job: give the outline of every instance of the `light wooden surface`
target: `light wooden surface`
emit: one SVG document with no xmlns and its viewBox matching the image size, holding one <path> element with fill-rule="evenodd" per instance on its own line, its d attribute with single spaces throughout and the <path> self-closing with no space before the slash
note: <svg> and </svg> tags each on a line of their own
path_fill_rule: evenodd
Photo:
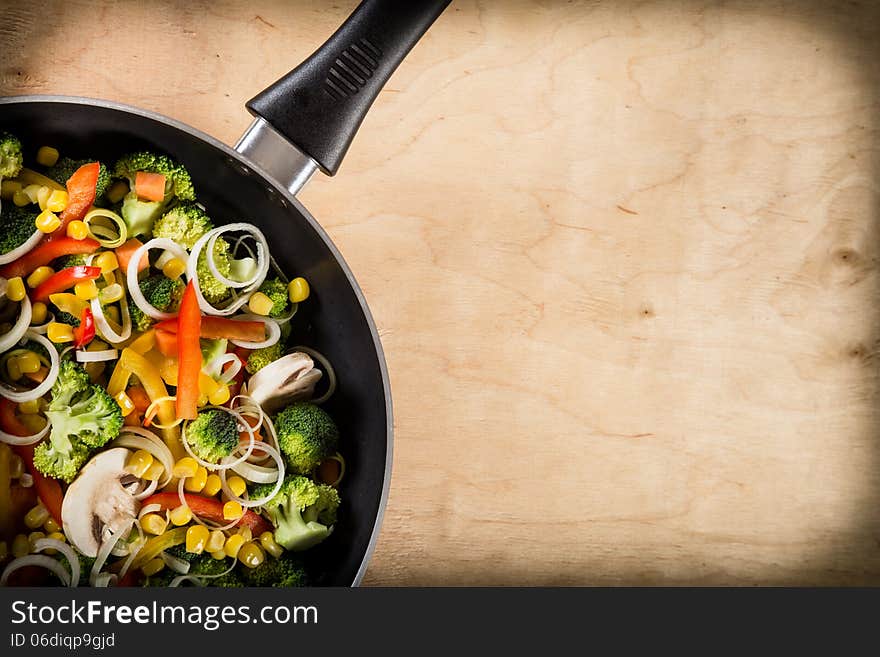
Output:
<svg viewBox="0 0 880 657">
<path fill-rule="evenodd" d="M 448 10 L 383 92 L 336 179 L 315 181 L 303 197 L 344 253 L 366 293 L 383 337 L 393 383 L 397 428 L 393 483 L 384 528 L 365 583 L 373 585 L 502 584 L 880 584 L 880 344 L 878 340 L 880 9 L 877 2 L 544 2 L 459 0 Z M 2 2 L 0 88 L 4 94 L 59 93 L 105 97 L 161 111 L 232 143 L 249 121 L 243 102 L 310 53 L 339 24 L 355 2 L 115 2 Z"/>
</svg>

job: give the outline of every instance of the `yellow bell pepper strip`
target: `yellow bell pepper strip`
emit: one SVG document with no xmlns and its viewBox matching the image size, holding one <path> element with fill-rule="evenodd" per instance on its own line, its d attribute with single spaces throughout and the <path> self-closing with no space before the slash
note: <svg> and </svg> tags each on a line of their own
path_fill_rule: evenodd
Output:
<svg viewBox="0 0 880 657">
<path fill-rule="evenodd" d="M 152 328 L 139 336 L 128 345 L 128 347 L 139 354 L 144 355 L 155 347 L 156 343 L 155 332 Z"/>
<path fill-rule="evenodd" d="M 187 526 L 181 526 L 165 532 L 146 541 L 146 542 L 132 563 L 131 569 L 139 568 L 165 550 L 184 543 L 186 539 Z"/>
<path fill-rule="evenodd" d="M 34 184 L 47 187 L 53 190 L 63 191 L 67 188 L 51 179 L 33 170 L 26 168 L 22 168 L 15 180 L 21 183 L 23 187 Z"/>
<path fill-rule="evenodd" d="M 189 281 L 183 295 L 178 316 L 178 378 L 176 408 L 178 418 L 193 420 L 198 416 L 199 378 L 202 366 L 202 356 L 200 342 L 201 314 L 193 281 Z"/>
</svg>

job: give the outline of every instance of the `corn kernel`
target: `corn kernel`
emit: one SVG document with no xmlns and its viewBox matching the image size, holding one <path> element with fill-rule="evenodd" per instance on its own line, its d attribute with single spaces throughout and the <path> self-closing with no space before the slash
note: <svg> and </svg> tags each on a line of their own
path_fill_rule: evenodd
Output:
<svg viewBox="0 0 880 657">
<path fill-rule="evenodd" d="M 23 300 L 26 294 L 26 289 L 23 281 L 21 277 L 15 277 L 8 280 L 7 283 L 6 295 L 9 300 L 14 302 L 18 302 Z"/>
<path fill-rule="evenodd" d="M 34 543 L 38 540 L 46 537 L 45 533 L 41 531 L 32 531 L 28 536 L 29 547 L 31 551 L 34 549 Z"/>
<path fill-rule="evenodd" d="M 227 484 L 230 489 L 235 496 L 241 497 L 246 490 L 246 484 L 243 478 L 239 476 L 235 475 L 227 479 Z"/>
<path fill-rule="evenodd" d="M 108 201 L 115 204 L 122 200 L 125 195 L 129 192 L 129 186 L 123 181 L 118 181 L 109 187 L 105 194 Z"/>
<path fill-rule="evenodd" d="M 73 293 L 65 292 L 63 293 L 57 293 L 50 295 L 49 300 L 54 305 L 60 310 L 73 315 L 76 317 L 81 317 L 82 313 L 89 304 L 85 301 L 76 297 Z"/>
<path fill-rule="evenodd" d="M 228 501 L 223 506 L 223 516 L 225 520 L 235 520 L 239 518 L 243 515 L 243 508 L 238 502 L 232 501 Z"/>
<path fill-rule="evenodd" d="M 35 221 L 35 225 L 37 229 L 44 233 L 51 233 L 60 228 L 61 222 L 57 215 L 51 211 L 47 210 L 43 210 L 37 217 Z"/>
<path fill-rule="evenodd" d="M 74 338 L 72 326 L 66 324 L 55 322 L 51 322 L 47 328 L 47 336 L 50 341 L 57 344 L 69 342 L 72 342 Z"/>
<path fill-rule="evenodd" d="M 50 266 L 39 266 L 28 276 L 27 281 L 28 286 L 33 289 L 37 287 L 56 273 Z"/>
<path fill-rule="evenodd" d="M 18 409 L 21 414 L 32 415 L 39 413 L 41 409 L 40 400 L 36 399 L 18 403 Z"/>
<path fill-rule="evenodd" d="M 210 534 L 209 538 L 205 545 L 205 551 L 212 553 L 221 552 L 225 544 L 226 538 L 222 531 L 218 530 L 213 530 Z"/>
<path fill-rule="evenodd" d="M 6 541 L 0 541 L 0 563 L 6 560 L 9 555 L 9 547 Z"/>
<path fill-rule="evenodd" d="M 56 530 L 52 532 L 48 533 L 47 538 L 57 540 L 62 542 L 66 542 L 66 536 L 61 532 Z M 57 526 L 57 523 L 54 524 Z"/>
<path fill-rule="evenodd" d="M 37 193 L 37 201 L 39 205 L 40 209 L 44 211 L 48 209 L 47 204 L 52 191 L 48 186 L 41 186 Z"/>
<path fill-rule="evenodd" d="M 189 507 L 181 505 L 172 510 L 169 515 L 170 521 L 176 526 L 184 526 L 192 520 L 192 513 Z"/>
<path fill-rule="evenodd" d="M 11 550 L 13 557 L 17 558 L 20 557 L 25 556 L 31 552 L 30 543 L 27 536 L 23 534 L 17 534 L 13 540 Z"/>
<path fill-rule="evenodd" d="M 239 551 L 245 543 L 244 539 L 240 534 L 236 534 L 227 538 L 224 548 L 225 555 L 232 558 L 237 557 Z"/>
<path fill-rule="evenodd" d="M 27 195 L 29 199 L 32 204 L 38 202 L 38 197 L 39 193 L 43 186 L 36 184 L 31 184 L 24 187 L 22 191 Z"/>
<path fill-rule="evenodd" d="M 301 277 L 297 277 L 288 283 L 288 290 L 289 300 L 293 303 L 299 303 L 306 300 L 310 294 L 310 287 L 307 280 Z"/>
<path fill-rule="evenodd" d="M 12 200 L 15 194 L 22 191 L 22 186 L 20 182 L 9 180 L 3 180 L 0 184 L 0 197 L 4 200 Z"/>
<path fill-rule="evenodd" d="M 249 527 L 242 527 L 236 532 L 243 537 L 246 542 L 253 540 L 253 536 L 252 531 Z"/>
<path fill-rule="evenodd" d="M 266 531 L 260 535 L 259 539 L 261 547 L 275 558 L 279 558 L 283 555 L 284 549 L 275 541 L 273 533 L 270 531 Z"/>
<path fill-rule="evenodd" d="M 175 463 L 172 473 L 175 478 L 179 478 L 194 477 L 198 470 L 199 465 L 195 459 L 187 456 L 182 458 Z"/>
<path fill-rule="evenodd" d="M 209 530 L 205 527 L 201 525 L 194 525 L 189 527 L 186 533 L 186 551 L 191 553 L 200 554 L 204 551 L 210 536 Z"/>
<path fill-rule="evenodd" d="M 168 525 L 168 521 L 165 517 L 155 513 L 147 513 L 141 519 L 141 526 L 145 532 L 158 536 L 164 533 Z"/>
<path fill-rule="evenodd" d="M 208 475 L 207 469 L 200 465 L 195 475 L 184 480 L 184 489 L 189 492 L 200 493 L 204 488 Z"/>
<path fill-rule="evenodd" d="M 67 236 L 76 240 L 84 240 L 89 234 L 88 228 L 84 222 L 75 219 L 68 224 L 66 232 Z"/>
<path fill-rule="evenodd" d="M 18 365 L 22 374 L 33 374 L 39 371 L 42 366 L 42 362 L 37 354 L 31 351 L 25 351 L 24 353 L 18 356 Z"/>
<path fill-rule="evenodd" d="M 210 553 L 211 557 L 216 560 L 221 561 L 225 559 L 227 555 L 226 555 L 224 550 L 222 548 L 221 550 L 215 551 Z"/>
<path fill-rule="evenodd" d="M 265 554 L 259 545 L 254 542 L 249 542 L 241 548 L 237 556 L 238 560 L 247 567 L 252 569 L 261 565 L 265 560 Z"/>
<path fill-rule="evenodd" d="M 125 294 L 125 291 L 121 285 L 117 283 L 114 283 L 100 290 L 99 294 L 99 298 L 102 304 L 111 304 L 120 301 Z"/>
<path fill-rule="evenodd" d="M 19 207 L 23 207 L 27 205 L 31 204 L 31 200 L 29 196 L 23 191 L 15 191 L 12 197 L 12 200 L 15 205 Z"/>
<path fill-rule="evenodd" d="M 137 450 L 129 459 L 128 464 L 136 462 L 138 466 L 142 465 L 142 469 L 138 467 L 139 471 L 137 473 L 129 471 L 136 476 L 140 477 L 152 463 L 152 456 L 145 450 Z M 127 416 L 135 410 L 135 405 L 125 391 L 121 391 L 114 396 L 114 398 L 121 410 L 123 418 Z M 144 460 L 142 456 L 138 461 L 134 457 L 138 455 L 143 452 L 150 456 L 149 460 Z"/>
<path fill-rule="evenodd" d="M 101 270 L 102 274 L 105 274 L 113 272 L 117 270 L 119 266 L 117 255 L 112 251 L 104 251 L 93 260 L 93 266 L 98 266 Z"/>
<path fill-rule="evenodd" d="M 209 403 L 216 406 L 220 406 L 226 404 L 229 400 L 231 396 L 229 387 L 225 385 L 222 385 L 208 395 L 208 399 Z"/>
<path fill-rule="evenodd" d="M 43 526 L 44 531 L 46 532 L 49 538 L 59 538 L 52 535 L 61 532 L 61 527 L 55 519 L 50 516 L 44 523 Z M 63 537 L 63 534 L 60 535 Z"/>
<path fill-rule="evenodd" d="M 94 280 L 90 280 L 88 281 L 83 281 L 76 284 L 74 288 L 74 292 L 77 298 L 84 300 L 90 300 L 96 298 L 100 293 Z"/>
<path fill-rule="evenodd" d="M 49 513 L 45 506 L 39 504 L 26 512 L 24 519 L 24 524 L 30 529 L 35 530 L 43 525 L 49 518 Z"/>
<path fill-rule="evenodd" d="M 144 575 L 149 576 L 155 575 L 162 571 L 165 567 L 165 564 L 161 557 L 156 557 L 144 564 L 141 568 Z"/>
<path fill-rule="evenodd" d="M 10 477 L 13 479 L 19 479 L 24 472 L 24 462 L 22 458 L 17 455 L 13 455 L 10 467 Z"/>
<path fill-rule="evenodd" d="M 220 477 L 215 474 L 210 474 L 207 479 L 201 494 L 211 497 L 215 496 L 221 489 L 222 485 Z"/>
<path fill-rule="evenodd" d="M 151 481 L 157 481 L 164 475 L 164 467 L 160 461 L 154 459 L 154 461 L 143 475 L 142 478 Z"/>
<path fill-rule="evenodd" d="M 52 190 L 46 203 L 46 208 L 54 212 L 61 212 L 65 210 L 69 202 L 69 196 L 67 191 L 61 190 Z"/>
<path fill-rule="evenodd" d="M 42 166 L 51 167 L 57 163 L 60 154 L 58 150 L 49 146 L 43 146 L 38 149 L 36 156 L 36 162 Z"/>
<path fill-rule="evenodd" d="M 152 464 L 154 459 L 151 453 L 143 449 L 138 449 L 128 457 L 125 467 L 126 472 L 140 478 Z"/>
<path fill-rule="evenodd" d="M 41 302 L 34 302 L 32 305 L 32 318 L 31 323 L 34 325 L 38 325 L 42 324 L 46 321 L 48 314 L 48 309 L 45 303 Z"/>
<path fill-rule="evenodd" d="M 249 299 L 248 306 L 252 313 L 263 316 L 267 316 L 271 311 L 274 305 L 270 298 L 265 294 L 261 292 L 255 292 Z"/>
<path fill-rule="evenodd" d="M 177 279 L 181 277 L 186 270 L 186 263 L 178 258 L 171 258 L 162 268 L 162 272 L 168 279 Z"/>
</svg>

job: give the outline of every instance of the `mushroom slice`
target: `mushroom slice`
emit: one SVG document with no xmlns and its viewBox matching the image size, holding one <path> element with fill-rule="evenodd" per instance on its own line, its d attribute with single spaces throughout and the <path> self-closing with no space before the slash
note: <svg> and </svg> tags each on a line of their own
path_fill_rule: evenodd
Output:
<svg viewBox="0 0 880 657">
<path fill-rule="evenodd" d="M 258 403 L 266 413 L 273 413 L 292 402 L 309 398 L 313 396 L 315 386 L 322 376 L 322 372 L 314 367 L 314 363 L 311 357 L 301 352 L 294 352 L 271 363 L 260 370 L 250 378 L 247 388 L 248 395 Z"/>
<path fill-rule="evenodd" d="M 124 488 L 123 483 L 129 475 L 124 469 L 130 452 L 124 448 L 113 448 L 96 455 L 84 466 L 65 494 L 62 506 L 62 516 L 63 528 L 68 540 L 79 552 L 89 557 L 96 557 L 106 528 L 115 533 L 127 526 L 136 518 L 140 503 Z"/>
</svg>

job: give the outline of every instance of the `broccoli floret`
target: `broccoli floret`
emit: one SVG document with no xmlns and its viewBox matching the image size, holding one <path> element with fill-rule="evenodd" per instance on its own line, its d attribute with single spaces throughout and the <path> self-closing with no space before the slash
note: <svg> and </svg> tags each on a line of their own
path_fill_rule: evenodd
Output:
<svg viewBox="0 0 880 657">
<path fill-rule="evenodd" d="M 139 283 L 140 288 L 149 303 L 162 312 L 171 312 L 176 310 L 182 298 L 185 287 L 184 283 L 179 279 L 171 279 L 161 274 L 154 274 Z"/>
<path fill-rule="evenodd" d="M 31 206 L 19 207 L 9 203 L 0 215 L 0 254 L 8 253 L 25 243 L 36 231 L 35 220 L 40 210 L 32 210 Z"/>
<path fill-rule="evenodd" d="M 336 451 L 339 437 L 338 429 L 330 416 L 322 408 L 307 402 L 297 402 L 282 410 L 275 418 L 274 423 L 278 436 L 279 445 L 289 467 L 295 472 L 306 474 L 311 472 L 318 464 Z"/>
<path fill-rule="evenodd" d="M 224 457 L 230 455 L 239 443 L 239 432 L 235 421 L 230 414 L 220 410 L 207 410 L 199 413 L 196 419 L 189 424 L 185 430 L 184 438 L 195 454 L 204 460 L 215 463 L 220 461 Z"/>
<path fill-rule="evenodd" d="M 278 277 L 273 279 L 268 279 L 260 286 L 259 291 L 265 294 L 272 301 L 273 306 L 269 314 L 270 317 L 277 318 L 284 316 L 288 311 L 290 304 L 290 300 L 288 290 L 288 286 Z"/>
<path fill-rule="evenodd" d="M 23 166 L 23 158 L 22 145 L 19 139 L 8 133 L 4 132 L 0 132 L 0 178 L 13 178 L 19 174 Z"/>
<path fill-rule="evenodd" d="M 131 192 L 124 197 L 120 213 L 126 225 L 129 236 L 147 235 L 151 232 L 154 222 L 161 214 L 165 207 L 163 202 L 139 200 L 134 192 Z"/>
<path fill-rule="evenodd" d="M 95 159 L 75 159 L 68 157 L 62 157 L 55 164 L 46 171 L 46 176 L 63 186 L 75 172 L 84 165 L 94 163 Z M 103 196 L 110 184 L 111 180 L 108 168 L 104 163 L 100 163 L 98 179 L 96 189 L 96 198 Z"/>
<path fill-rule="evenodd" d="M 129 313 L 131 318 L 133 329 L 137 331 L 142 332 L 149 330 L 153 324 L 152 318 L 144 313 L 134 302 L 130 296 L 128 298 Z"/>
<path fill-rule="evenodd" d="M 254 569 L 242 568 L 242 576 L 249 587 L 302 587 L 308 584 L 307 574 L 299 558 L 291 554 L 284 554 L 278 559 L 268 559 L 262 564 Z"/>
<path fill-rule="evenodd" d="M 67 324 L 74 327 L 79 327 L 81 320 L 72 314 L 65 311 L 58 311 L 54 313 L 55 321 L 59 323 Z"/>
<path fill-rule="evenodd" d="M 311 507 L 322 502 L 322 494 L 318 486 L 307 477 L 295 475 L 287 475 L 278 493 L 263 506 L 275 526 L 274 538 L 279 545 L 290 551 L 302 551 L 310 548 L 327 538 L 332 531 L 332 527 L 321 523 L 315 520 L 307 521 L 304 516 L 318 515 L 311 512 Z M 262 498 L 270 493 L 276 484 L 261 484 L 253 487 L 252 498 Z"/>
<path fill-rule="evenodd" d="M 307 508 L 303 514 L 303 519 L 307 522 L 319 522 L 325 525 L 332 525 L 336 523 L 337 517 L 337 510 L 341 502 L 339 494 L 336 488 L 326 484 L 316 484 L 318 491 L 318 500 L 314 504 Z"/>
<path fill-rule="evenodd" d="M 52 389 L 52 398 L 46 414 L 52 425 L 48 440 L 37 446 L 34 457 L 35 467 L 44 474 L 70 482 L 88 458 L 92 448 L 100 447 L 117 436 L 122 426 L 122 416 L 120 407 L 101 386 L 91 384 L 89 376 L 82 367 L 71 361 L 61 361 L 60 373 Z"/>
<path fill-rule="evenodd" d="M 247 372 L 253 375 L 266 366 L 282 357 L 283 355 L 283 349 L 280 342 L 270 346 L 252 351 L 248 357 L 246 365 Z"/>
<path fill-rule="evenodd" d="M 199 255 L 197 266 L 197 274 L 201 291 L 206 300 L 213 305 L 225 300 L 230 295 L 230 289 L 214 277 L 211 273 L 207 263 L 207 252 L 203 250 Z M 220 237 L 214 244 L 214 262 L 219 272 L 226 277 L 230 277 L 232 266 L 231 257 L 229 253 L 230 245 Z"/>
<path fill-rule="evenodd" d="M 164 175 L 166 179 L 166 200 L 173 196 L 181 200 L 188 201 L 195 201 L 195 193 L 190 174 L 184 167 L 167 156 L 148 152 L 138 152 L 125 155 L 116 162 L 114 169 L 114 177 L 128 179 L 132 190 L 134 189 L 137 172 L 148 172 Z"/>
<path fill-rule="evenodd" d="M 171 239 L 190 251 L 197 241 L 207 232 L 213 228 L 213 224 L 204 210 L 197 203 L 185 202 L 176 206 L 157 219 L 153 225 L 153 237 Z"/>
<path fill-rule="evenodd" d="M 54 269 L 59 272 L 62 269 L 77 266 L 81 266 L 85 265 L 85 256 L 80 254 L 74 255 L 67 255 L 57 259 L 54 262 Z"/>
</svg>

